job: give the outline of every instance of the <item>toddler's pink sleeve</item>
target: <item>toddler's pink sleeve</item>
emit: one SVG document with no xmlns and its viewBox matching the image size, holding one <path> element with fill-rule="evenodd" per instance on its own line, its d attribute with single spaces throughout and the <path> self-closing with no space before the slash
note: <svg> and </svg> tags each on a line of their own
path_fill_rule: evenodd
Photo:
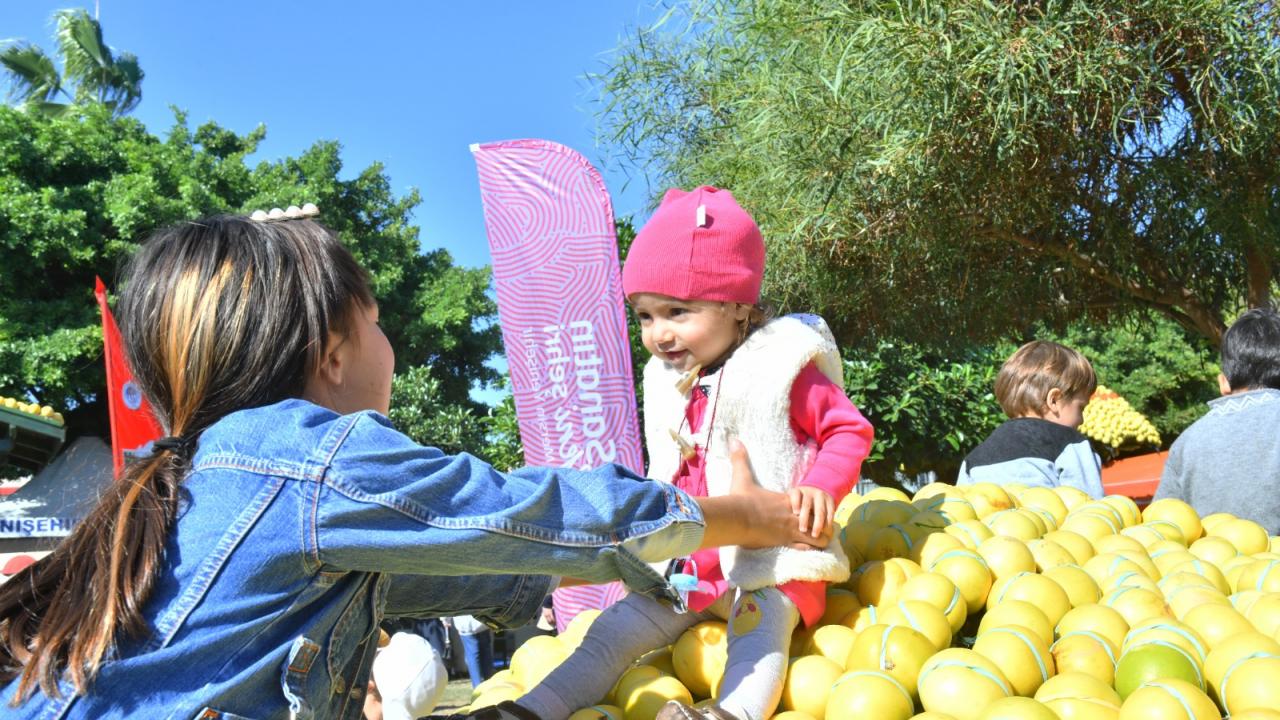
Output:
<svg viewBox="0 0 1280 720">
<path fill-rule="evenodd" d="M 818 446 L 818 452 L 813 465 L 799 484 L 819 488 L 828 492 L 837 503 L 851 491 L 859 475 L 861 463 L 869 453 L 873 437 L 873 427 L 842 391 L 811 363 L 797 375 L 790 393 L 791 409 L 790 416 L 793 429 L 801 440 L 813 438 Z"/>
</svg>

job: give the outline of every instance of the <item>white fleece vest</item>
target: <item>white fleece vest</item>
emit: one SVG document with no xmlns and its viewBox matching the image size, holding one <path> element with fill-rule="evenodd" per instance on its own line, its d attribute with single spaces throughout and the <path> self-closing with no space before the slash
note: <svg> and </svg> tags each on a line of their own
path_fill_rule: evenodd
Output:
<svg viewBox="0 0 1280 720">
<path fill-rule="evenodd" d="M 750 335 L 710 381 L 709 397 L 700 432 L 692 434 L 682 423 L 687 400 L 675 387 L 684 374 L 655 357 L 644 368 L 645 437 L 650 460 L 648 477 L 671 483 L 682 458 L 669 432 L 676 429 L 688 441 L 708 450 L 706 456 L 706 481 L 710 497 L 728 493 L 731 476 L 727 438 L 736 437 L 745 444 L 759 483 L 765 488 L 783 493 L 797 484 L 811 465 L 816 451 L 815 443 L 797 444 L 790 420 L 790 393 L 795 378 L 811 361 L 838 387 L 843 387 L 842 365 L 834 340 L 824 321 L 816 315 L 792 315 L 775 319 Z M 835 537 L 824 551 L 804 551 L 783 547 L 753 550 L 729 546 L 721 548 L 721 566 L 730 585 L 750 591 L 795 580 L 842 582 L 850 576 L 847 558 Z"/>
</svg>

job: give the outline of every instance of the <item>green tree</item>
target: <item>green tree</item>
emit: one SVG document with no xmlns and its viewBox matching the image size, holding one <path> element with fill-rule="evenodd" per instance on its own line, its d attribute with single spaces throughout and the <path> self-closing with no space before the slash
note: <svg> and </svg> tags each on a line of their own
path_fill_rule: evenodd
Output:
<svg viewBox="0 0 1280 720">
<path fill-rule="evenodd" d="M 520 436 L 513 395 L 508 394 L 497 405 L 489 409 L 484 419 L 486 434 L 482 452 L 478 454 L 497 468 L 503 471 L 525 466 L 524 450 Z"/>
<path fill-rule="evenodd" d="M 104 105 L 117 115 L 123 115 L 135 108 L 142 98 L 141 84 L 144 74 L 135 55 L 127 52 L 115 52 L 104 42 L 100 23 L 83 9 L 64 9 L 55 13 L 57 53 L 62 65 L 61 73 L 47 53 L 38 46 L 24 40 L 8 40 L 0 52 L 0 66 L 4 67 L 9 80 L 9 100 L 32 112 L 52 116 L 64 114 L 72 107 L 92 102 Z"/>
<path fill-rule="evenodd" d="M 396 374 L 393 379 L 389 418 L 396 428 L 420 444 L 435 447 L 450 455 L 465 452 L 479 453 L 484 441 L 485 430 L 482 421 L 471 408 L 444 401 L 440 381 L 432 376 L 430 366 L 420 365 Z"/>
<path fill-rule="evenodd" d="M 932 349 L 905 342 L 880 341 L 873 348 L 849 348 L 844 351 L 846 392 L 877 430 L 864 474 L 880 483 L 891 484 L 895 470 L 911 474 L 934 470 L 943 481 L 952 482 L 964 457 L 1006 419 L 993 393 L 997 371 L 1020 343 L 1007 341 L 948 349 Z M 1154 315 L 1103 324 L 1078 321 L 1059 334 L 1042 329 L 1036 336 L 1059 341 L 1082 352 L 1092 363 L 1100 382 L 1118 392 L 1157 426 L 1165 447 L 1207 410 L 1206 402 L 1217 395 L 1215 377 L 1218 370 L 1216 355 L 1205 339 L 1191 334 L 1166 318 Z"/>
<path fill-rule="evenodd" d="M 1029 333 L 1038 321 L 1060 328 L 1073 319 L 1155 310 L 1216 345 L 1228 314 L 1272 301 L 1280 250 L 1280 8 L 1261 0 L 981 0 L 693 0 L 625 41 L 600 79 L 602 134 L 618 157 L 661 184 L 713 183 L 730 187 L 759 218 L 771 246 L 766 292 L 783 306 L 822 311 L 844 344 L 885 337 L 961 344 Z"/>
<path fill-rule="evenodd" d="M 1001 364 L 1014 348 L 1011 344 L 984 345 L 946 352 L 933 351 L 912 343 L 881 341 L 872 348 L 844 351 L 846 393 L 875 429 L 875 438 L 862 474 L 882 485 L 896 486 L 896 472 L 912 475 L 933 470 L 943 482 L 954 482 L 964 456 L 1006 419 L 993 394 L 994 379 Z"/>
<path fill-rule="evenodd" d="M 382 325 L 397 353 L 396 372 L 430 364 L 440 403 L 481 411 L 468 397 L 471 387 L 497 381 L 498 374 L 483 363 L 500 347 L 492 300 L 486 296 L 488 270 L 455 267 L 446 251 L 419 252 L 419 230 L 409 216 L 420 197 L 416 191 L 397 197 L 380 165 L 374 164 L 350 179 L 340 179 L 342 164 L 338 142 L 318 142 L 296 157 L 250 165 L 246 160 L 266 134 L 262 127 L 243 136 L 209 123 L 192 130 L 181 112 L 164 139 L 151 134 L 136 119 L 114 117 L 111 108 L 91 103 L 55 119 L 0 106 L 0 289 L 0 393 L 31 397 L 65 410 L 71 432 L 105 433 L 106 409 L 99 396 L 104 384 L 99 316 L 92 292 L 95 273 L 112 286 L 120 263 L 151 229 L 187 218 L 220 212 L 241 212 L 314 202 L 321 208 L 321 220 L 336 230 L 369 272 L 382 310 Z"/>
</svg>

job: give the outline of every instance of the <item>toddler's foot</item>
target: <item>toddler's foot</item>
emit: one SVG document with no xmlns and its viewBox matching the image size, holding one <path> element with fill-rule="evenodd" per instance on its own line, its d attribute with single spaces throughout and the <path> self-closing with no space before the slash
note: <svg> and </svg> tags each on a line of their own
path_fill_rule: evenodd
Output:
<svg viewBox="0 0 1280 720">
<path fill-rule="evenodd" d="M 655 720 L 739 720 L 735 716 L 716 706 L 710 706 L 703 708 L 695 708 L 674 700 L 666 703 L 656 715 Z"/>
<path fill-rule="evenodd" d="M 497 705 L 479 709 L 473 712 L 445 716 L 441 715 L 432 715 L 424 720 L 541 720 L 530 711 L 518 705 L 513 701 L 505 701 Z"/>
</svg>

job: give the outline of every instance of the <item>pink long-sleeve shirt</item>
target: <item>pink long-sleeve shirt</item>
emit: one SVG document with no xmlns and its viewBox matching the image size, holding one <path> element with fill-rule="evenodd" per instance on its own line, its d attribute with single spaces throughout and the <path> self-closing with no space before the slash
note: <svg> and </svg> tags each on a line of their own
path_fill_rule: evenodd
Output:
<svg viewBox="0 0 1280 720">
<path fill-rule="evenodd" d="M 872 426 L 837 386 L 811 363 L 797 375 L 790 392 L 790 425 L 798 443 L 813 439 L 817 447 L 815 461 L 798 484 L 825 490 L 837 504 L 851 491 L 859 475 L 861 463 L 868 455 L 873 437 Z M 708 548 L 693 554 L 700 586 L 709 590 L 690 593 L 689 609 L 700 611 L 711 605 L 730 588 L 721 570 L 719 548 Z M 793 581 L 778 586 L 796 605 L 806 625 L 816 624 L 825 610 L 826 583 L 818 581 Z M 677 486 L 693 495 L 706 495 L 704 448 L 698 447 L 695 457 L 682 461 L 673 481 Z M 707 408 L 707 395 L 695 387 L 684 412 L 689 427 L 694 432 L 700 431 Z"/>
</svg>

